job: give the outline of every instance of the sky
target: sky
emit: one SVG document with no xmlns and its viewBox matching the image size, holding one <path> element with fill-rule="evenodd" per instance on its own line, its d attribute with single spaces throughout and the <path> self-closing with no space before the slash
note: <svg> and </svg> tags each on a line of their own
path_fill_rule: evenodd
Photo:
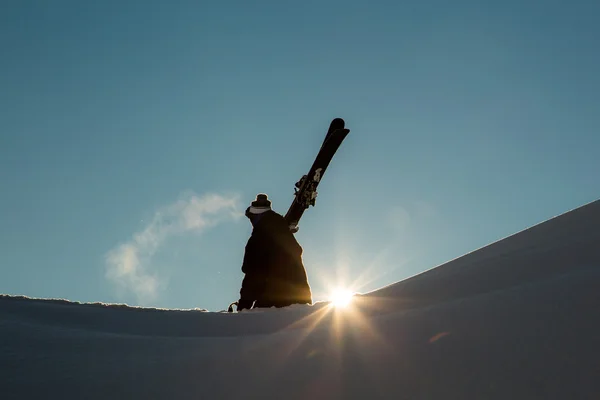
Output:
<svg viewBox="0 0 600 400">
<path fill-rule="evenodd" d="M 190 1 L 55 2 L 8 0 L 0 4 L 0 293 L 159 307 L 222 310 L 239 297 L 243 251 L 252 229 L 242 212 L 258 192 L 268 193 L 275 210 L 284 215 L 293 199 L 294 183 L 308 171 L 332 118 L 343 117 L 350 132 L 323 177 L 315 206 L 305 212 L 297 234 L 315 301 L 325 299 L 336 285 L 366 293 L 423 271 L 574 208 L 599 198 L 600 58 L 598 52 L 600 3 L 589 1 L 510 1 L 486 4 L 473 1 L 372 2 L 340 1 L 203 3 Z"/>
</svg>

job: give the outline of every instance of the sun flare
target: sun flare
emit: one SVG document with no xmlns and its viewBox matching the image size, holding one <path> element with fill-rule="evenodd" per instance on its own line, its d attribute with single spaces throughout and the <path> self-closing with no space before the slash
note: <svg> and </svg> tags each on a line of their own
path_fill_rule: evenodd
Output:
<svg viewBox="0 0 600 400">
<path fill-rule="evenodd" d="M 353 293 L 346 289 L 337 289 L 330 295 L 330 300 L 333 306 L 338 307 L 347 307 L 350 303 L 352 299 Z"/>
</svg>

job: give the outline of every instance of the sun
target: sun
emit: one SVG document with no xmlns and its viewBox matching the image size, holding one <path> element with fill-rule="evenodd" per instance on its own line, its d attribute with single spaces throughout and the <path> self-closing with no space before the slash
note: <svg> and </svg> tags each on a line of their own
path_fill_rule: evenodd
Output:
<svg viewBox="0 0 600 400">
<path fill-rule="evenodd" d="M 337 289 L 332 292 L 330 299 L 333 306 L 342 308 L 347 307 L 350 303 L 352 299 L 353 294 L 350 290 L 344 289 Z"/>
</svg>

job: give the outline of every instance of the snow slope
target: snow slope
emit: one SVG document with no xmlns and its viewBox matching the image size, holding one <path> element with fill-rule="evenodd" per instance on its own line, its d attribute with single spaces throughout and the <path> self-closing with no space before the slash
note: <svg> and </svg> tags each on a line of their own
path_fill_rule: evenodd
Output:
<svg viewBox="0 0 600 400">
<path fill-rule="evenodd" d="M 0 296 L 0 398 L 121 399 L 523 399 L 600 399 L 600 199 L 423 273 L 354 299 L 351 308 L 336 309 L 327 304 L 233 314 L 206 312 L 199 310 L 165 310 Z"/>
</svg>

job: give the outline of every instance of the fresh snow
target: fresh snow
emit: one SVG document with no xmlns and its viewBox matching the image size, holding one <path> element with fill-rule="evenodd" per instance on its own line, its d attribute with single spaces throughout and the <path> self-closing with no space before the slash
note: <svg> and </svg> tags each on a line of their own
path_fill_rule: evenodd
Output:
<svg viewBox="0 0 600 400">
<path fill-rule="evenodd" d="M 600 199 L 425 272 L 370 293 L 355 296 L 348 308 L 333 308 L 329 303 L 236 313 L 141 308 L 110 304 L 83 304 L 69 301 L 8 296 L 0 296 L 0 399 L 12 399 L 430 399 L 600 399 Z"/>
</svg>

